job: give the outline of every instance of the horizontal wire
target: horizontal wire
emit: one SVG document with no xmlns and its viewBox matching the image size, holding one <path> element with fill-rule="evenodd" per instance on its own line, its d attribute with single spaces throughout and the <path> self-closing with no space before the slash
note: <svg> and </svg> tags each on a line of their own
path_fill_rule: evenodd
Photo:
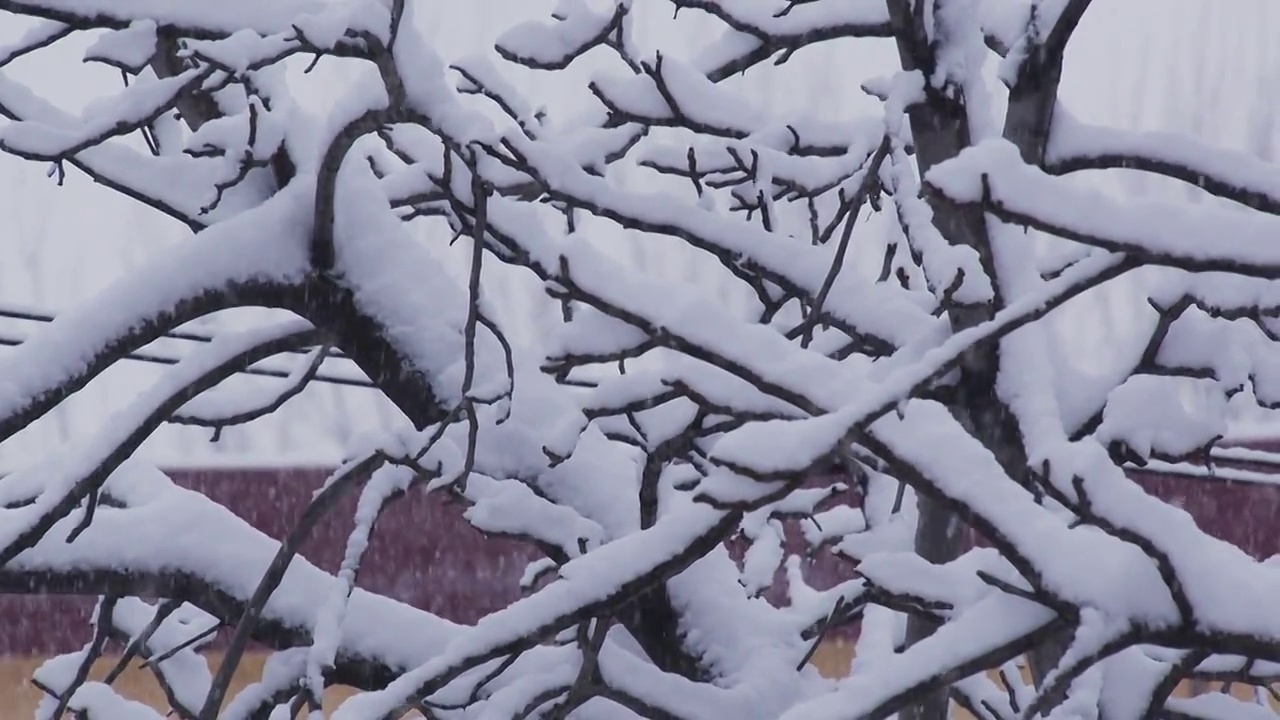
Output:
<svg viewBox="0 0 1280 720">
<path fill-rule="evenodd" d="M 317 373 L 310 381 L 335 385 L 370 388 L 376 387 L 371 381 L 361 378 L 353 378 L 321 373 Z M 141 362 L 165 365 L 176 365 L 182 358 L 149 351 L 135 351 L 125 355 L 124 359 Z M 48 323 L 53 321 L 54 317 L 37 312 L 0 307 L 0 317 L 33 322 Z M 292 377 L 293 373 L 288 371 L 250 366 L 241 370 L 237 374 L 286 379 Z M 168 339 L 206 343 L 213 342 L 215 336 L 179 331 L 172 331 L 162 336 Z M 22 345 L 24 341 L 0 335 L 0 346 L 16 347 Z M 286 351 L 290 354 L 301 355 L 309 354 L 311 350 L 299 349 Z M 335 353 L 334 357 L 345 357 Z"/>
</svg>

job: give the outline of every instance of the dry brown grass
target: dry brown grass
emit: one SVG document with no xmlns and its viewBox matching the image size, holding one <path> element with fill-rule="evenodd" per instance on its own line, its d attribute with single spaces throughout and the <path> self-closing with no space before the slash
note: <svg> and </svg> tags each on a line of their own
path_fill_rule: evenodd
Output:
<svg viewBox="0 0 1280 720">
<path fill-rule="evenodd" d="M 0 708 L 5 708 L 0 717 L 7 719 L 31 718 L 42 695 L 30 682 L 30 678 L 35 669 L 43 662 L 43 658 L 0 658 Z M 149 671 L 136 667 L 136 663 L 116 681 L 115 686 L 124 696 L 144 702 L 158 709 L 168 709 L 165 696 Z M 230 696 L 260 676 L 266 653 L 250 653 L 245 656 L 231 687 Z M 326 709 L 331 709 L 352 693 L 349 688 L 332 688 L 325 692 L 324 703 Z M 105 658 L 96 664 L 90 679 L 100 679 L 115 665 L 115 658 Z M 220 658 L 217 654 L 210 654 L 210 666 L 215 668 Z"/>
<path fill-rule="evenodd" d="M 1 658 L 0 663 L 0 708 L 4 709 L 0 716 L 4 718 L 31 718 L 42 694 L 30 684 L 29 678 L 44 659 L 38 658 Z M 134 667 L 126 671 L 116 683 L 121 692 L 130 698 L 145 702 L 159 709 L 167 708 L 163 694 L 149 672 Z M 828 642 L 819 648 L 811 662 L 825 677 L 841 677 L 847 673 L 853 654 L 852 644 L 843 642 Z M 246 656 L 232 685 L 232 694 L 260 676 L 266 655 L 255 653 Z M 351 689 L 338 687 L 327 690 L 324 699 L 325 710 L 330 710 L 351 694 Z M 91 677 L 100 679 L 114 664 L 114 658 L 107 658 L 97 664 Z M 1239 685 L 1231 693 L 1243 701 L 1252 698 L 1252 689 Z M 1176 691 L 1176 695 L 1185 697 L 1191 695 L 1192 689 L 1188 683 L 1183 683 Z M 955 720 L 973 720 L 967 713 L 956 713 Z M 210 654 L 210 663 L 214 668 L 220 659 L 216 654 Z M 1217 689 L 1218 685 L 1214 684 L 1207 687 Z"/>
</svg>

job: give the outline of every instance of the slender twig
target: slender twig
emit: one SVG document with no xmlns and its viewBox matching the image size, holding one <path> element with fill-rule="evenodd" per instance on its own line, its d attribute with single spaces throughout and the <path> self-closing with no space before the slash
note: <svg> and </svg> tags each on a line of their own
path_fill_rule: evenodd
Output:
<svg viewBox="0 0 1280 720">
<path fill-rule="evenodd" d="M 386 461 L 386 457 L 380 453 L 373 453 L 359 462 L 350 463 L 338 471 L 335 475 L 310 503 L 293 529 L 282 543 L 245 607 L 198 716 L 199 720 L 215 720 L 221 709 L 223 699 L 250 639 L 258 618 L 266 604 L 279 585 L 292 561 L 319 521 L 349 492 Z"/>
</svg>

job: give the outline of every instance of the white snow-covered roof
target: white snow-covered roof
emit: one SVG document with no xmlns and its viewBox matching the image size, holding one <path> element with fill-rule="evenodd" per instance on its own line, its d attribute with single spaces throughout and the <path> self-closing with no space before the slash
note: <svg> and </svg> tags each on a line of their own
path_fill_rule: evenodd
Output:
<svg viewBox="0 0 1280 720">
<path fill-rule="evenodd" d="M 1277 160 L 1276 86 L 1280 76 L 1280 11 L 1271 0 L 1096 0 L 1070 47 L 1062 95 L 1073 113 L 1085 122 L 1190 133 L 1215 143 Z M 62 188 L 46 177 L 45 168 L 0 155 L 0 307 L 34 308 L 53 313 L 84 300 L 146 258 L 155 247 L 184 240 L 186 231 L 142 207 L 71 172 Z M 206 429 L 165 426 L 144 446 L 143 455 L 163 466 L 258 465 L 313 465 L 334 463 L 352 438 L 396 423 L 399 413 L 373 390 L 316 384 L 272 416 L 245 427 L 228 429 L 215 445 Z M 0 448 L 0 472 L 50 452 L 99 428 L 162 367 L 129 362 L 106 373 L 61 408 Z M 864 78 L 892 71 L 896 53 L 887 41 L 860 41 L 835 48 L 804 51 L 795 60 L 806 65 L 807 83 L 775 83 L 767 88 L 782 103 L 805 103 L 833 116 L 849 115 L 868 102 L 858 86 Z M 434 10 L 423 14 L 424 27 L 446 57 L 458 57 L 491 43 L 498 32 L 520 18 L 543 18 L 555 5 L 547 0 L 471 0 L 465 3 L 432 3 Z M 696 21 L 672 24 L 665 2 L 652 17 L 646 16 L 643 31 L 663 34 L 665 45 L 678 36 L 692 49 L 706 37 Z M 689 273 L 687 257 L 669 254 L 650 239 L 645 246 L 622 245 L 620 251 L 660 272 Z M 82 102 L 114 85 L 70 87 L 63 84 L 56 91 L 58 102 Z M 1072 333 L 1125 332 L 1127 318 L 1113 317 L 1111 323 L 1083 322 Z M 0 337 L 20 339 L 39 326 L 0 318 Z M 553 78 L 521 77 L 531 92 L 561 93 Z M 1184 192 L 1166 183 L 1142 181 L 1129 187 L 1144 192 Z M 323 103 L 326 91 L 314 83 L 303 86 L 304 100 Z M 526 312 L 520 289 L 513 289 L 507 296 L 508 312 Z M 181 343 L 157 344 L 156 351 L 179 355 Z M 1095 312 L 1108 313 L 1105 298 L 1100 298 Z M 351 373 L 337 360 L 333 372 Z M 269 385 L 273 380 L 237 380 Z M 765 77 L 734 82 L 769 82 Z M 109 71 L 103 81 L 119 82 Z"/>
</svg>

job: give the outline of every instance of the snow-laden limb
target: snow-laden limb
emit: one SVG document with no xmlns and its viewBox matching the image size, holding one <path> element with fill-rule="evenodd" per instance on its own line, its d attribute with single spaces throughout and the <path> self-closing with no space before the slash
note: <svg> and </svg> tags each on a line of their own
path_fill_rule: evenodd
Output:
<svg viewBox="0 0 1280 720">
<path fill-rule="evenodd" d="M 265 661 L 261 678 L 242 689 L 218 716 L 227 720 L 240 720 L 260 716 L 263 711 L 274 712 L 279 706 L 286 705 L 288 700 L 295 692 L 305 673 L 307 652 L 305 648 L 292 648 L 271 653 Z"/>
<path fill-rule="evenodd" d="M 1134 375 L 1109 393 L 1103 412 L 1102 422 L 1092 434 L 1098 441 L 1113 448 L 1119 443 L 1136 459 L 1145 460 L 1153 456 L 1175 458 L 1189 456 L 1221 438 L 1226 432 L 1227 401 L 1218 382 L 1213 380 L 1151 375 Z M 1177 422 L 1162 426 L 1151 423 L 1152 412 Z"/>
<path fill-rule="evenodd" d="M 699 68 L 715 82 L 747 70 L 779 53 L 791 54 L 807 46 L 841 38 L 874 37 L 890 37 L 893 33 L 889 15 L 883 3 L 856 0 L 852 2 L 821 0 L 817 2 L 743 2 L 739 0 L 674 0 L 675 7 L 701 10 L 721 20 L 725 26 L 722 36 L 703 50 L 698 60 Z"/>
<path fill-rule="evenodd" d="M 888 371 L 864 395 L 845 407 L 814 418 L 794 421 L 774 420 L 756 423 L 726 433 L 715 446 L 714 461 L 733 467 L 751 468 L 762 474 L 787 474 L 809 468 L 862 425 L 879 417 L 951 370 L 967 350 L 982 341 L 1000 336 L 1040 317 L 1080 293 L 1132 269 L 1123 255 L 1099 252 L 1081 261 L 1044 286 L 1040 293 L 1021 299 L 1001 312 L 990 322 L 955 334 L 944 343 L 896 367 L 892 360 L 884 365 Z"/>
<path fill-rule="evenodd" d="M 89 720 L 162 720 L 162 716 L 145 703 L 123 697 L 105 683 L 89 682 L 79 687 L 71 697 L 65 708 L 74 715 Z"/>
<path fill-rule="evenodd" d="M 1280 232 L 1280 220 L 1217 207 L 1191 208 L 1185 205 L 1155 201 L 1118 201 L 1099 192 L 1047 174 L 1024 163 L 1013 146 L 999 139 L 969 149 L 954 159 L 932 170 L 926 178 L 930 190 L 951 203 L 980 206 L 1003 220 L 1105 250 L 1126 253 L 1143 262 L 1201 272 L 1222 272 L 1269 279 L 1280 277 L 1280 249 L 1266 240 Z"/>
<path fill-rule="evenodd" d="M 1179 720 L 1225 720 L 1229 717 L 1233 720 L 1273 720 L 1277 717 L 1275 711 L 1268 707 L 1255 702 L 1242 701 L 1224 693 L 1213 693 L 1189 698 L 1170 698 L 1165 702 L 1164 711 L 1169 717 Z"/>
<path fill-rule="evenodd" d="M 859 369 L 801 349 L 768 327 L 737 321 L 720 308 L 702 303 L 700 292 L 630 272 L 631 277 L 609 271 L 618 267 L 584 241 L 567 243 L 557 264 L 563 269 L 557 279 L 572 298 L 586 300 L 596 309 L 630 325 L 649 338 L 659 334 L 661 345 L 716 366 L 773 398 L 807 410 L 819 405 L 822 396 L 837 387 L 852 387 L 861 379 Z M 652 299 L 643 307 L 636 307 L 627 300 L 641 295 Z"/>
<path fill-rule="evenodd" d="M 321 346 L 312 350 L 309 358 L 295 364 L 295 368 L 285 378 L 282 391 L 265 399 L 216 390 L 204 393 L 187 403 L 169 418 L 171 423 L 212 427 L 216 436 L 225 427 L 247 423 L 276 411 L 289 400 L 301 393 L 316 376 L 327 354 L 328 347 Z"/>
<path fill-rule="evenodd" d="M 792 155 L 837 156 L 858 141 L 866 128 L 857 123 L 821 121 L 811 117 L 787 117 L 776 110 L 754 107 L 736 93 L 713 83 L 702 73 L 675 58 L 660 56 L 651 64 L 644 63 L 641 74 L 632 76 L 601 76 L 592 81 L 590 89 L 616 122 L 631 122 L 653 127 L 679 127 L 712 138 L 719 137 L 739 140 L 750 137 L 790 136 Z"/>
<path fill-rule="evenodd" d="M 1150 496 L 1111 462 L 1103 460 L 1105 452 L 1095 444 L 1083 443 L 1050 459 L 1051 471 L 1048 479 L 1057 494 L 1075 507 L 1080 516 L 1106 533 L 1138 547 L 1155 562 L 1178 612 L 1178 625 L 1172 634 L 1205 632 L 1222 638 L 1215 652 L 1235 652 L 1238 645 L 1240 654 L 1253 654 L 1253 646 L 1280 632 L 1273 619 L 1251 613 L 1247 608 L 1257 601 L 1256 593 L 1280 580 L 1274 565 L 1255 561 L 1240 549 L 1204 533 L 1186 512 Z M 1259 657 L 1274 660 L 1273 653 L 1264 650 Z"/>
<path fill-rule="evenodd" d="M 778 709 L 793 703 L 800 698 L 817 694 L 826 690 L 825 683 L 810 678 L 798 683 L 788 683 L 782 675 L 735 682 L 726 687 L 693 682 L 675 675 L 658 672 L 640 658 L 614 645 L 606 645 L 600 656 L 601 678 L 606 685 L 605 696 L 645 717 L 665 717 L 692 720 L 713 720 L 728 715 L 752 719 L 777 718 Z"/>
<path fill-rule="evenodd" d="M 62 161 L 84 172 L 95 181 L 151 207 L 197 231 L 221 216 L 213 212 L 203 218 L 200 211 L 201 197 L 217 175 L 217 163 L 187 158 L 165 156 L 153 157 L 138 151 L 118 141 L 109 141 L 88 147 Z M 35 122 L 45 126 L 67 129 L 74 127 L 76 120 L 34 93 L 30 88 L 0 73 L 0 115 L 19 122 Z"/>
<path fill-rule="evenodd" d="M 562 566 L 557 580 L 538 592 L 484 618 L 445 647 L 440 655 L 396 679 L 383 692 L 362 694 L 345 702 L 334 716 L 336 720 L 380 715 L 395 709 L 412 697 L 431 696 L 470 669 L 491 660 L 532 647 L 534 639 L 570 627 L 586 618 L 615 608 L 635 590 L 661 581 L 682 570 L 708 548 L 716 546 L 741 519 L 741 512 L 726 512 L 695 503 L 658 520 L 652 528 L 605 545 Z"/>
<path fill-rule="evenodd" d="M 711 255 L 723 263 L 759 273 L 786 292 L 799 297 L 816 297 L 831 264 L 835 248 L 813 248 L 800 243 L 780 243 L 772 233 L 737 218 L 727 217 L 673 197 L 668 193 L 634 192 L 626 193 L 590 175 L 537 143 L 511 139 L 511 143 L 545 182 L 550 198 L 580 205 L 597 215 L 630 230 L 676 237 Z M 872 309 L 893 300 L 883 297 L 894 291 L 849 275 L 840 275 L 823 308 L 830 316 L 830 321 L 850 330 L 882 321 Z"/>
<path fill-rule="evenodd" d="M 104 679 L 109 683 L 117 678 L 134 657 L 141 658 L 151 670 L 171 706 L 189 714 L 195 709 L 208 690 L 211 680 L 207 659 L 198 652 L 212 637 L 220 625 L 219 620 L 192 606 L 173 600 L 164 601 L 153 606 L 136 598 L 125 598 L 117 603 L 111 616 L 113 632 L 124 646 L 124 653 Z"/>
<path fill-rule="evenodd" d="M 1152 561 L 1137 548 L 1110 537 L 1083 528 L 1069 529 L 1065 522 L 1037 504 L 1029 492 L 1008 481 L 989 451 L 969 438 L 941 406 L 925 401 L 910 401 L 901 416 L 886 416 L 871 426 L 863 439 L 878 456 L 898 458 L 904 467 L 915 468 L 914 476 L 902 476 L 920 492 L 939 495 L 963 510 L 961 515 L 995 545 L 1024 579 L 1046 592 L 1044 600 L 1053 604 L 1063 602 L 1102 609 L 1110 615 L 1145 622 L 1156 628 L 1177 622 L 1176 608 Z M 925 447 L 947 447 L 947 456 L 926 454 Z M 1121 590 L 1136 586 L 1146 590 L 1140 597 Z M 907 440 L 927 437 L 931 443 L 919 445 Z"/>
<path fill-rule="evenodd" d="M 1046 171 L 1055 175 L 1093 169 L 1130 169 L 1153 173 L 1177 179 L 1217 196 L 1272 215 L 1280 214 L 1280 167 L 1250 154 L 1215 146 L 1184 135 L 1151 131 L 1143 132 L 1087 125 L 1073 117 L 1061 106 L 1055 112 L 1053 128 L 1046 151 Z"/>
<path fill-rule="evenodd" d="M 1069 713 L 1079 701 L 1075 696 L 1082 693 L 1071 692 L 1079 683 L 1088 683 L 1088 676 L 1097 672 L 1100 661 L 1134 645 L 1137 634 L 1125 619 L 1114 619 L 1090 607 L 1085 607 L 1080 612 L 1070 644 L 1059 659 L 1056 667 L 1042 679 L 1037 695 L 1028 705 L 1024 715 L 1044 714 L 1045 709 L 1060 710 Z M 1097 698 L 1085 696 L 1083 704 L 1085 708 L 1097 708 Z"/>
<path fill-rule="evenodd" d="M 397 346 L 416 370 L 425 376 L 436 397 L 449 404 L 460 400 L 461 380 L 468 366 L 475 371 L 472 390 L 477 398 L 491 395 L 505 380 L 507 373 L 498 339 L 489 333 L 477 335 L 479 350 L 473 359 L 464 354 L 465 328 L 471 304 L 466 291 L 425 248 L 415 241 L 387 206 L 370 172 L 355 161 L 344 164 L 337 179 L 341 193 L 335 223 L 336 262 L 342 273 L 342 285 L 348 288 L 355 308 L 378 322 L 387 341 Z M 403 288 L 416 287 L 418 291 L 407 295 Z"/>
<path fill-rule="evenodd" d="M 72 538 L 92 523 L 99 502 L 101 489 L 112 472 L 123 463 L 166 418 L 189 400 L 254 361 L 315 341 L 314 329 L 301 319 L 223 337 L 185 358 L 158 382 L 108 421 L 92 442 L 46 463 L 34 465 L 0 480 L 0 495 L 5 496 L 11 506 L 1 511 L 5 521 L 0 540 L 0 566 L 36 543 L 82 502 L 86 501 L 83 518 L 71 534 Z"/>
<path fill-rule="evenodd" d="M 873 667 L 865 668 L 843 681 L 835 692 L 797 705 L 782 716 L 782 720 L 823 719 L 878 720 L 892 715 L 921 693 L 937 689 L 1021 654 L 1033 647 L 1037 640 L 1060 626 L 1063 621 L 1050 610 L 1033 602 L 997 593 L 967 609 L 958 619 L 945 625 L 933 635 L 897 655 L 883 659 Z"/>
<path fill-rule="evenodd" d="M 630 1 L 617 2 L 611 13 L 597 11 L 581 0 L 562 0 L 555 12 L 551 23 L 528 22 L 509 29 L 499 37 L 495 46 L 498 54 L 508 61 L 539 70 L 559 70 L 565 68 L 575 59 L 593 47 L 610 41 L 612 36 L 621 35 L 623 19 L 630 7 Z"/>
<path fill-rule="evenodd" d="M 831 27 L 858 26 L 874 27 L 888 25 L 889 17 L 884 7 L 878 3 L 861 0 L 850 2 L 827 0 L 789 4 L 778 0 L 674 0 L 673 5 L 682 8 L 696 9 L 714 15 L 730 27 L 753 34 L 766 35 L 801 35 L 820 30 L 830 31 Z"/>
<path fill-rule="evenodd" d="M 78 28 L 123 28 L 136 21 L 151 21 L 174 28 L 195 37 L 233 33 L 238 30 L 247 29 L 266 34 L 288 31 L 300 18 L 321 13 L 327 4 L 313 0 L 290 0 L 264 5 L 253 0 L 230 0 L 216 8 L 172 5 L 161 0 L 129 0 L 125 2 L 105 0 L 5 0 L 0 3 L 0 9 L 18 15 L 56 20 Z M 344 0 L 346 8 L 373 11 L 373 17 L 386 15 L 380 4 L 363 0 Z"/>
<path fill-rule="evenodd" d="M 1280 398 L 1276 364 L 1275 220 L 1255 213 L 1270 170 L 1195 146 L 1081 129 L 1055 107 L 1065 48 L 1088 1 L 716 0 L 561 2 L 549 21 L 502 34 L 498 49 L 447 66 L 423 32 L 424 4 L 365 0 L 174 8 L 152 0 L 0 0 L 0 9 L 105 33 L 86 57 L 123 70 L 131 85 L 84 119 L 69 117 L 9 80 L 0 85 L 9 151 L 72 165 L 199 230 L 192 242 L 39 332 L 0 367 L 0 439 L 47 412 L 131 350 L 209 311 L 262 303 L 303 317 L 247 335 L 221 335 L 140 396 L 93 441 L 0 482 L 0 528 L 16 557 L 0 568 L 0 590 L 103 593 L 112 634 L 154 661 L 180 711 L 212 718 L 250 638 L 283 651 L 225 713 L 248 717 L 317 704 L 326 684 L 345 681 L 367 690 L 337 711 L 353 720 L 416 708 L 446 718 L 616 718 L 943 717 L 949 695 L 994 719 L 1045 710 L 1049 717 L 1128 717 L 1161 709 L 1177 678 L 1230 672 L 1253 684 L 1273 676 L 1280 625 L 1251 609 L 1279 591 L 1276 569 L 1228 548 L 1123 476 L 1123 463 L 1182 461 L 1213 446 L 1238 405 Z M 191 397 L 262 353 L 301 346 L 339 349 L 410 421 L 392 432 L 360 440 L 282 544 L 260 537 L 208 502 L 132 469 L 125 458 L 158 421 L 248 422 L 302 389 L 323 355 L 297 365 L 286 393 L 266 398 Z M 527 541 L 547 555 L 526 573 L 524 599 L 463 628 L 361 592 L 358 569 L 383 507 L 414 492 L 447 492 L 480 532 Z M 758 91 L 765 73 L 784 83 L 794 52 L 861 35 L 893 38 L 903 71 L 864 85 L 881 110 L 845 121 Z M 1097 167 L 1128 145 L 1244 194 L 1246 202 L 1195 207 L 1130 202 L 1084 189 L 1055 164 L 1086 155 Z M 1160 267 L 1140 291 L 1144 338 L 1095 351 L 1109 363 L 1091 374 L 1070 366 L 1051 312 L 1135 269 Z M 363 488 L 339 578 L 319 573 L 295 552 L 336 496 Z M 301 53 L 368 71 L 312 116 L 291 100 L 284 63 Z M 492 58 L 547 72 L 578 71 L 587 53 L 617 64 L 578 88 L 590 106 L 569 111 L 506 76 Z M 237 628 L 226 663 L 212 676 L 182 644 L 182 600 Z M 833 629 L 861 622 L 853 678 L 834 685 L 803 666 Z M 721 35 L 691 59 L 664 36 L 641 36 L 653 7 L 696 17 Z M 517 276 L 547 291 L 520 334 L 494 299 Z M 811 584 L 799 539 L 813 552 L 836 551 L 858 579 Z M 630 241 L 684 252 L 665 269 L 618 258 Z M 34 56 L 65 33 L 48 23 L 2 54 Z M 111 697 L 77 679 L 83 653 L 50 665 L 67 676 L 108 713 Z M 1007 110 L 987 85 L 988 46 L 1003 56 Z M 194 546 L 190 528 L 207 526 L 236 540 L 215 552 Z M 1031 652 L 1034 690 L 1010 679 L 1022 653 Z M 962 522 L 991 546 L 964 553 Z M 977 674 L 1001 668 L 1003 691 Z"/>
<path fill-rule="evenodd" d="M 1280 628 L 1270 619 L 1247 612 L 1255 588 L 1280 581 L 1272 566 L 1258 563 L 1239 550 L 1200 532 L 1186 513 L 1149 496 L 1110 463 L 1102 461 L 1102 452 L 1076 451 L 1076 464 L 1064 468 L 1069 456 L 1052 459 L 1051 466 L 1060 465 L 1051 477 L 1083 506 L 1082 513 L 1097 529 L 1068 528 L 1062 519 L 1037 506 L 1029 493 L 1013 484 L 974 482 L 973 478 L 998 478 L 1001 473 L 989 454 L 971 441 L 937 406 L 913 400 L 900 419 L 891 415 L 871 426 L 867 439 L 883 458 L 887 453 L 901 457 L 922 473 L 910 481 L 922 492 L 942 493 L 952 502 L 964 506 L 966 515 L 1030 583 L 1047 593 L 1046 602 L 1065 601 L 1076 607 L 1103 611 L 1105 622 L 1124 621 L 1155 635 L 1204 632 L 1239 637 L 1246 645 L 1280 633 Z M 923 454 L 904 441 L 912 434 L 919 437 L 927 433 L 935 445 L 951 448 L 944 465 L 941 457 Z M 1136 586 L 1147 588 L 1139 598 L 1126 592 Z M 1213 578 L 1211 584 L 1197 584 L 1189 578 Z M 1040 518 L 1034 523 L 1017 521 L 1019 516 Z M 1045 551 L 1051 545 L 1056 559 L 1051 561 Z"/>
<path fill-rule="evenodd" d="M 953 431 L 951 443 L 936 436 L 930 446 L 950 446 L 945 468 L 929 455 L 917 454 L 908 461 L 923 472 L 914 479 L 904 476 L 922 492 L 940 493 L 961 509 L 961 514 L 995 544 L 1025 578 L 1036 586 L 1036 597 L 1052 606 L 1065 600 L 1075 607 L 1089 608 L 1079 632 L 1076 651 L 1069 650 L 1058 665 L 1063 674 L 1046 678 L 1046 689 L 1034 706 L 1057 702 L 1065 687 L 1100 660 L 1147 637 L 1171 644 L 1195 643 L 1185 637 L 1205 633 L 1217 637 L 1224 646 L 1238 646 L 1253 654 L 1277 632 L 1268 619 L 1251 614 L 1243 607 L 1256 602 L 1248 597 L 1257 584 L 1274 582 L 1270 568 L 1246 558 L 1237 550 L 1199 533 L 1184 514 L 1175 522 L 1177 511 L 1142 493 L 1128 481 L 1111 477 L 1105 484 L 1087 474 L 1077 475 L 1076 486 L 1085 517 L 1108 537 L 1078 530 L 1066 531 L 1061 521 L 1033 508 L 1030 496 L 1010 484 L 1008 492 L 998 492 L 995 485 L 981 489 L 972 482 L 974 478 L 1001 474 L 989 457 L 986 471 L 971 467 L 953 480 L 939 481 L 965 465 L 960 450 L 965 435 Z M 925 429 L 919 422 L 928 414 L 907 410 L 903 420 L 888 418 L 871 427 L 867 442 L 878 455 L 887 459 L 912 450 L 902 434 L 894 441 L 888 427 L 909 428 L 917 441 Z M 1030 516 L 1038 512 L 1045 517 L 1038 530 L 1044 533 L 1059 525 L 1053 541 L 1020 535 L 1032 526 L 1018 524 L 1014 515 Z M 1113 520 L 1090 517 L 1088 507 L 1106 516 L 1141 499 L 1152 510 L 1163 509 L 1150 517 L 1132 512 Z M 1114 593 L 1117 588 L 1132 589 L 1135 585 L 1151 588 L 1143 596 L 1152 605 L 1132 604 L 1138 598 Z M 1105 581 L 1109 571 L 1096 558 L 1111 557 L 1118 574 Z M 1062 562 L 1071 547 L 1080 547 L 1077 562 Z M 938 415 L 933 421 L 938 431 L 951 421 Z M 1092 580 L 1068 579 L 1066 574 L 1085 572 Z M 1040 553 L 1048 546 L 1057 548 L 1052 561 Z M 1189 578 L 1213 578 L 1208 585 L 1198 585 Z M 1084 549 L 1097 541 L 1111 549 Z M 1107 631 L 1083 632 L 1091 624 Z M 1119 494 L 1128 494 L 1128 502 L 1121 502 Z M 1130 556 L 1130 563 L 1120 562 L 1123 555 Z M 1084 590 L 1090 597 L 1071 595 Z M 1135 548 L 1146 558 L 1135 557 Z"/>
<path fill-rule="evenodd" d="M 576 557 L 599 545 L 603 536 L 602 528 L 596 523 L 581 516 L 571 508 L 549 502 L 541 498 L 526 485 L 515 480 L 497 481 L 476 476 L 468 485 L 466 495 L 473 503 L 463 514 L 478 529 L 496 534 L 535 539 L 539 543 L 556 549 L 566 557 Z"/>
<path fill-rule="evenodd" d="M 1041 111 L 1053 112 L 1058 80 L 1062 71 L 1063 56 L 1068 43 L 1093 0 L 1032 0 L 1028 3 L 995 1 L 980 2 L 982 14 L 981 22 L 987 45 L 1003 56 L 1000 71 L 1001 78 L 1010 86 L 1015 100 L 1027 90 L 1038 95 L 1037 90 L 1049 90 L 1049 95 L 1036 99 Z M 1016 118 L 1020 113 L 1012 106 L 1008 118 Z"/>
<path fill-rule="evenodd" d="M 892 193 L 892 202 L 903 237 L 914 256 L 919 258 L 920 270 L 930 291 L 937 297 L 940 305 L 955 303 L 969 306 L 992 302 L 995 294 L 990 279 L 983 270 L 980 254 L 972 247 L 950 244 L 933 224 L 933 214 L 927 203 L 919 195 L 919 185 L 907 160 L 904 144 L 901 139 L 893 139 L 890 143 L 893 161 L 882 171 L 887 177 L 886 190 Z"/>
<path fill-rule="evenodd" d="M 795 136 L 778 128 L 770 128 L 745 140 L 713 136 L 696 135 L 684 142 L 652 139 L 639 145 L 631 154 L 637 165 L 674 177 L 687 177 L 708 185 L 728 185 L 735 179 L 749 176 L 749 169 L 743 166 L 743 158 L 756 156 L 768 169 L 768 176 L 755 178 L 757 186 L 766 180 L 775 187 L 769 195 L 785 197 L 789 195 L 816 197 L 844 185 L 855 186 L 865 179 L 860 173 L 868 169 L 868 162 L 876 152 L 881 124 L 877 118 L 856 118 L 850 123 L 856 126 L 850 139 L 855 140 L 837 152 L 824 154 L 813 153 L 818 148 L 797 143 Z"/>
<path fill-rule="evenodd" d="M 42 161 L 55 161 L 66 156 L 71 156 L 113 137 L 130 133 L 154 122 L 159 115 L 172 107 L 179 95 L 190 93 L 213 78 L 214 73 L 211 68 L 190 69 L 180 75 L 151 82 L 136 82 L 108 103 L 100 103 L 90 107 L 86 113 L 92 120 L 74 128 L 47 127 L 31 121 L 12 123 L 0 131 L 0 149 L 24 159 Z"/>
<path fill-rule="evenodd" d="M 23 56 L 53 44 L 75 31 L 73 28 L 61 22 L 45 20 L 28 29 L 19 39 L 0 48 L 0 66 L 6 65 Z"/>
<path fill-rule="evenodd" d="M 132 22 L 125 28 L 103 32 L 84 53 L 85 62 L 99 62 L 116 68 L 126 73 L 137 75 L 141 73 L 156 54 L 157 36 L 157 26 L 154 20 L 147 19 Z"/>
<path fill-rule="evenodd" d="M 292 286 L 305 276 L 306 192 L 300 187 L 281 194 L 257 210 L 206 231 L 195 242 L 178 245 L 158 254 L 135 274 L 105 288 L 91 302 L 59 317 L 40 333 L 0 358 L 0 436 L 8 437 L 76 391 L 125 354 L 153 340 L 172 327 L 220 309 L 254 301 L 269 306 L 281 304 Z"/>
<path fill-rule="evenodd" d="M 355 515 L 355 525 L 348 539 L 338 575 L 339 582 L 326 599 L 313 631 L 313 642 L 307 653 L 304 678 L 309 705 L 316 706 L 322 697 L 325 685 L 323 672 L 334 667 L 341 644 L 341 630 L 354 589 L 364 553 L 367 549 L 377 520 L 386 504 L 396 496 L 408 490 L 415 474 L 406 467 L 384 466 L 376 470 L 360 494 Z"/>
<path fill-rule="evenodd" d="M 1173 463 L 1152 459 L 1143 464 L 1143 470 L 1213 482 L 1238 483 L 1253 483 L 1265 485 L 1273 485 L 1280 481 L 1273 473 L 1262 471 L 1253 471 L 1234 468 L 1209 468 L 1189 462 L 1181 463 Z"/>
<path fill-rule="evenodd" d="M 1138 648 L 1132 648 L 1119 652 L 1103 661 L 1104 676 L 1098 699 L 1098 710 L 1108 717 L 1149 717 L 1153 706 L 1158 707 L 1170 693 L 1173 686 L 1180 677 L 1179 666 L 1183 664 L 1184 658 L 1176 657 L 1174 662 L 1162 662 L 1149 657 Z"/>
<path fill-rule="evenodd" d="M 38 588 L 51 593 L 123 593 L 144 588 L 161 596 L 183 600 L 218 613 L 221 622 L 235 622 L 279 545 L 203 495 L 174 486 L 163 474 L 139 462 L 131 462 L 118 469 L 103 489 L 125 507 L 101 507 L 95 520 L 72 543 L 64 540 L 78 519 L 65 517 L 39 542 L 0 569 L 0 586 L 8 593 Z M 460 631 L 457 625 L 405 605 L 358 589 L 352 593 L 342 627 L 337 669 L 358 686 L 386 679 L 388 675 L 425 661 L 432 648 L 440 647 Z M 339 581 L 301 558 L 290 565 L 277 592 L 264 607 L 256 638 L 268 644 L 287 646 L 309 637 L 321 608 L 315 601 Z M 208 537 L 236 538 L 231 542 L 214 546 L 207 542 Z"/>
</svg>

